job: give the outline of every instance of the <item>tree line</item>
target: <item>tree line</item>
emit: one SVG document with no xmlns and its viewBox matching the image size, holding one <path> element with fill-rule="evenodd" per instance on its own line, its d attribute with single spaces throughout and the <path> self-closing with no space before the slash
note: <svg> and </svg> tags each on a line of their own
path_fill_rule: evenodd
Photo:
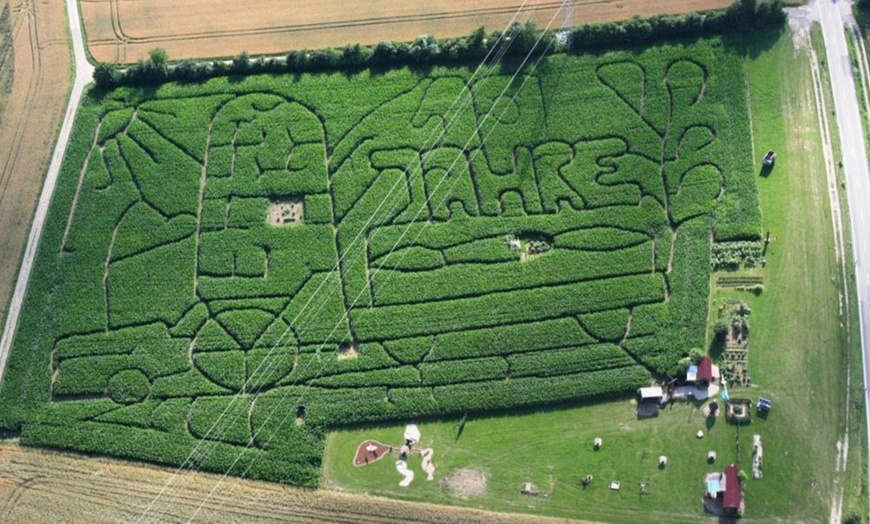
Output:
<svg viewBox="0 0 870 524">
<path fill-rule="evenodd" d="M 561 34 L 551 31 L 539 31 L 531 21 L 525 24 L 515 23 L 504 31 L 486 32 L 482 26 L 467 36 L 441 39 L 428 35 L 419 36 L 410 43 L 386 41 L 369 46 L 352 44 L 337 48 L 291 50 L 286 56 L 252 59 L 246 51 L 229 60 L 198 61 L 186 60 L 171 64 L 164 49 L 151 49 L 148 57 L 129 67 L 107 63 L 97 63 L 93 78 L 98 88 L 111 88 L 122 85 L 153 85 L 169 81 L 196 82 L 220 76 L 266 73 L 297 73 L 341 69 L 357 69 L 376 67 L 477 63 L 493 51 L 509 56 L 524 56 L 530 52 L 543 53 L 563 52 L 580 53 L 607 47 L 637 45 L 668 38 L 697 37 L 708 35 L 750 33 L 767 28 L 782 26 L 786 19 L 781 0 L 760 3 L 756 0 L 736 0 L 728 9 L 677 15 L 658 15 L 647 18 L 635 17 L 626 21 L 581 25 Z"/>
</svg>

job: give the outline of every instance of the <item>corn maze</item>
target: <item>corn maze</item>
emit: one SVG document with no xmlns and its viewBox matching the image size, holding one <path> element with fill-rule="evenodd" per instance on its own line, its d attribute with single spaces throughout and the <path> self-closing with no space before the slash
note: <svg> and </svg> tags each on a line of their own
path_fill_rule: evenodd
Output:
<svg viewBox="0 0 870 524">
<path fill-rule="evenodd" d="M 623 394 L 648 383 L 651 372 L 666 373 L 690 347 L 704 345 L 712 241 L 758 240 L 760 227 L 740 59 L 717 40 L 592 56 L 555 55 L 515 77 L 509 65 L 484 78 L 465 68 L 219 79 L 198 85 L 167 85 L 152 91 L 123 89 L 90 98 L 83 107 L 52 208 L 0 400 L 0 424 L 27 444 L 97 453 L 304 485 L 318 484 L 325 431 L 339 425 L 541 405 Z"/>
</svg>

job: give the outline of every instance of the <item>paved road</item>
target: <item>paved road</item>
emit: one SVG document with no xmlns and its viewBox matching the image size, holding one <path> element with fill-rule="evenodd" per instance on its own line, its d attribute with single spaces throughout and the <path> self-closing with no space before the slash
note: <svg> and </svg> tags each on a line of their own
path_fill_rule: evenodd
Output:
<svg viewBox="0 0 870 524">
<path fill-rule="evenodd" d="M 840 135 L 843 158 L 842 162 L 846 180 L 846 189 L 850 211 L 851 227 L 861 331 L 865 391 L 866 417 L 870 425 L 870 391 L 867 387 L 870 364 L 870 308 L 867 303 L 870 298 L 870 222 L 870 173 L 861 116 L 844 29 L 844 22 L 840 8 L 848 6 L 843 1 L 819 0 L 816 4 L 822 29 L 833 90 L 836 119 Z"/>
<path fill-rule="evenodd" d="M 85 51 L 77 0 L 65 0 L 74 54 L 74 67 L 75 75 L 70 96 L 63 119 L 59 136 L 53 152 L 28 239 L 20 270 L 9 308 L 5 326 L 0 343 L 0 384 L 2 379 L 16 329 L 31 273 L 32 267 L 52 196 L 58 177 L 62 162 L 72 130 L 76 112 L 87 84 L 91 82 L 94 68 L 88 61 Z"/>
</svg>

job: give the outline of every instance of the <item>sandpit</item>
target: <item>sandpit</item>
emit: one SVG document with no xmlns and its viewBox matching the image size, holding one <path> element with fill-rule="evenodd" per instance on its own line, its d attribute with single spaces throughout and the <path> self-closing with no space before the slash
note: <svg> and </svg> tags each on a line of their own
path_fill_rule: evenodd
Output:
<svg viewBox="0 0 870 524">
<path fill-rule="evenodd" d="M 399 485 L 402 487 L 408 487 L 413 480 L 415 476 L 414 472 L 408 469 L 406 461 L 400 459 L 396 461 L 396 469 L 404 478 L 400 481 Z"/>
<path fill-rule="evenodd" d="M 434 453 L 432 448 L 426 448 L 421 450 L 422 458 L 422 468 L 427 474 L 427 480 L 432 481 L 434 478 L 434 472 L 435 468 L 432 462 L 432 457 Z"/>
<path fill-rule="evenodd" d="M 462 468 L 454 471 L 442 480 L 442 487 L 446 489 L 454 496 L 464 499 L 481 496 L 486 492 L 487 478 L 485 474 L 478 470 L 466 468 Z"/>
<path fill-rule="evenodd" d="M 294 199 L 276 202 L 271 203 L 269 210 L 269 224 L 275 226 L 285 226 L 298 224 L 303 222 L 304 212 L 304 205 L 302 200 Z"/>
</svg>

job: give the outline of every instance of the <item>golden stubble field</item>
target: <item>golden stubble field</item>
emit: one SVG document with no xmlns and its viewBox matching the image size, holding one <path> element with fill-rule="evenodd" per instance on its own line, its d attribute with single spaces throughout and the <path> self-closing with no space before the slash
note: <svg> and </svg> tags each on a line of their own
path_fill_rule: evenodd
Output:
<svg viewBox="0 0 870 524">
<path fill-rule="evenodd" d="M 3 112 L 0 116 L 0 319 L 5 319 L 9 300 L 16 278 L 19 261 L 24 248 L 45 172 L 54 144 L 70 86 L 70 60 L 65 9 L 63 1 L 35 0 L 8 0 L 8 19 L 9 31 L 1 38 L 5 47 L 4 80 L 11 75 L 12 82 L 3 88 Z M 0 13 L 7 6 L 7 0 L 0 0 Z"/>
<path fill-rule="evenodd" d="M 149 50 L 156 47 L 165 48 L 172 59 L 189 58 L 226 57 L 246 51 L 253 55 L 278 53 L 292 49 L 338 47 L 351 43 L 371 44 L 387 40 L 408 41 L 422 34 L 444 37 L 464 35 L 481 26 L 496 30 L 505 27 L 522 5 L 523 10 L 517 19 L 535 21 L 539 27 L 545 27 L 564 2 L 560 0 L 385 0 L 350 2 L 346 0 L 261 0 L 252 5 L 231 0 L 80 0 L 91 55 L 98 61 L 129 63 L 146 56 Z M 627 19 L 635 15 L 649 16 L 662 13 L 677 13 L 722 8 L 731 4 L 731 0 L 573 0 L 555 17 L 554 28 L 568 21 L 571 25 Z"/>
<path fill-rule="evenodd" d="M 137 465 L 100 458 L 85 458 L 61 453 L 22 448 L 12 444 L 0 444 L 0 522 L 66 522 L 70 523 L 125 522 L 203 522 L 343 522 L 366 523 L 410 522 L 431 523 L 554 523 L 558 520 L 487 512 L 477 510 L 408 502 L 328 491 L 299 489 L 280 485 L 229 478 L 219 485 L 220 475 L 187 472 L 179 478 L 152 504 L 174 473 L 172 469 Z"/>
</svg>

